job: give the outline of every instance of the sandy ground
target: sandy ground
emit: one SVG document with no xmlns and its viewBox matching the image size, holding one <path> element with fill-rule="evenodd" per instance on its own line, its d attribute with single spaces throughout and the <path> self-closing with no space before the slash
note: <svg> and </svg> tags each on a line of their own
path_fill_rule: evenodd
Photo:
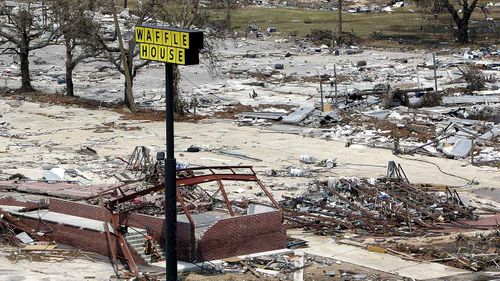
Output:
<svg viewBox="0 0 500 281">
<path fill-rule="evenodd" d="M 71 261 L 55 262 L 42 262 L 23 260 L 13 263 L 6 258 L 14 249 L 0 245 L 0 281 L 50 281 L 87 280 L 102 281 L 109 280 L 114 273 L 113 269 L 110 263 L 105 261 L 105 257 L 101 257 L 93 261 L 83 258 L 79 258 Z"/>
<path fill-rule="evenodd" d="M 212 76 L 206 63 L 187 67 L 180 67 L 182 79 L 180 83 L 183 93 L 183 98 L 190 100 L 193 96 L 219 98 L 223 101 L 230 101 L 253 105 L 260 104 L 287 103 L 297 105 L 310 105 L 319 100 L 319 84 L 300 81 L 299 77 L 312 77 L 321 74 L 333 75 L 335 64 L 338 77 L 348 77 L 338 84 L 339 93 L 354 89 L 368 89 L 379 83 L 391 83 L 392 88 L 403 87 L 416 87 L 419 81 L 423 87 L 433 87 L 432 73 L 429 69 L 421 68 L 417 75 L 416 66 L 430 63 L 432 58 L 430 52 L 418 51 L 386 51 L 367 48 L 360 54 L 333 56 L 326 49 L 319 53 L 309 49 L 308 45 L 301 46 L 294 42 L 275 42 L 276 38 L 268 38 L 263 41 L 254 39 L 238 38 L 220 42 L 217 46 L 217 55 L 221 61 L 218 67 L 219 76 Z M 104 101 L 119 101 L 123 99 L 124 77 L 104 62 L 94 62 L 78 65 L 74 72 L 75 92 L 77 96 Z M 64 59 L 61 55 L 64 51 L 64 46 L 49 46 L 41 50 L 33 51 L 30 58 L 31 74 L 34 88 L 49 92 L 64 92 L 65 83 L 58 84 L 58 79 L 64 78 Z M 153 63 L 141 69 L 134 82 L 134 93 L 137 102 L 150 102 L 160 99 L 164 93 L 164 65 Z M 3 73 L 12 71 L 18 73 L 17 56 L 0 56 L 0 86 L 6 86 L 13 89 L 20 87 L 21 82 L 19 76 Z M 265 79 L 265 87 L 244 85 L 258 80 L 246 72 L 264 73 L 273 71 L 275 63 L 282 63 L 285 68 L 269 78 Z M 456 78 L 457 69 L 438 69 L 438 80 L 440 88 L 450 87 L 449 83 Z M 443 54 L 438 57 L 439 61 L 459 61 L 463 58 Z M 367 69 L 359 72 L 356 63 L 361 60 L 367 61 Z M 258 99 L 248 98 L 254 89 L 259 95 Z M 325 84 L 323 89 L 329 93 L 333 92 L 333 88 Z M 283 77 L 293 77 L 284 83 Z M 400 63 L 404 58 L 408 63 Z M 256 55 L 251 59 L 247 55 Z M 286 53 L 293 54 L 286 58 Z"/>
<path fill-rule="evenodd" d="M 177 161 L 191 165 L 253 165 L 263 181 L 279 199 L 280 195 L 293 195 L 305 188 L 310 180 L 344 176 L 369 177 L 379 177 L 385 174 L 388 161 L 393 160 L 401 164 L 412 183 L 431 183 L 455 186 L 466 186 L 469 182 L 461 178 L 478 181 L 478 184 L 468 188 L 500 188 L 500 174 L 497 169 L 489 167 L 476 167 L 462 161 L 434 157 L 416 156 L 404 156 L 404 159 L 394 155 L 390 150 L 371 148 L 355 144 L 347 148 L 344 143 L 275 132 L 262 127 L 239 127 L 231 120 L 208 119 L 197 123 L 176 123 L 175 134 Z M 56 106 L 19 101 L 0 100 L 1 119 L 7 122 L 4 130 L 9 137 L 0 137 L 0 178 L 8 178 L 11 174 L 20 173 L 34 180 L 42 178 L 43 169 L 54 165 L 66 168 L 78 168 L 92 179 L 91 181 L 80 178 L 81 183 L 88 185 L 116 183 L 113 173 L 123 168 L 123 162 L 115 159 L 118 157 L 128 158 L 136 146 L 145 145 L 163 148 L 165 141 L 165 123 L 159 122 L 125 120 L 117 113 L 106 110 L 91 110 L 73 107 Z M 299 159 L 301 155 L 309 155 L 319 159 L 337 158 L 339 166 L 332 169 L 300 164 Z M 287 175 L 290 168 L 301 168 L 310 169 L 311 177 L 297 177 L 285 176 L 277 177 L 267 176 L 271 169 L 284 171 Z M 225 149 L 239 152 L 262 161 L 251 161 L 218 154 L 215 149 Z M 76 152 L 86 145 L 97 151 L 97 156 L 82 155 Z M 212 150 L 195 153 L 184 152 L 192 144 Z M 235 185 L 235 189 L 244 189 L 246 195 L 251 195 L 255 190 L 246 189 L 246 184 Z M 436 166 L 430 163 L 436 164 L 445 172 L 460 176 L 460 178 L 441 173 Z M 424 160 L 431 163 L 420 162 L 416 160 Z"/>
</svg>

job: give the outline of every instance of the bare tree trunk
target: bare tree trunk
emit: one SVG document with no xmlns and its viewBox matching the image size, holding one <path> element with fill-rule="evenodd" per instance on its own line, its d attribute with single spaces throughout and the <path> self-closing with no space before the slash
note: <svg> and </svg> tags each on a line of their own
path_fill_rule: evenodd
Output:
<svg viewBox="0 0 500 281">
<path fill-rule="evenodd" d="M 473 11 L 477 6 L 478 0 L 473 0 L 470 6 L 467 1 L 463 1 L 462 7 L 463 15 L 460 19 L 459 12 L 455 8 L 449 1 L 445 1 L 444 6 L 449 12 L 452 16 L 453 20 L 457 27 L 457 41 L 461 44 L 465 44 L 469 42 L 469 37 L 468 33 L 469 29 L 469 21 Z"/>
<path fill-rule="evenodd" d="M 88 5 L 87 3 L 88 8 L 90 11 L 94 11 L 95 7 L 95 0 L 88 0 Z"/>
<path fill-rule="evenodd" d="M 73 58 L 73 54 L 72 52 L 70 39 L 65 38 L 66 56 L 65 66 L 66 68 L 66 95 L 71 97 L 74 96 L 73 72 L 75 65 L 74 67 Z"/>
<path fill-rule="evenodd" d="M 24 46 L 20 48 L 19 56 L 20 58 L 20 66 L 21 70 L 22 84 L 20 90 L 24 92 L 29 92 L 34 91 L 34 89 L 31 84 L 30 72 L 29 67 L 29 51 L 27 46 Z"/>
<path fill-rule="evenodd" d="M 117 34 L 120 51 L 122 64 L 124 72 L 126 85 L 125 90 L 125 94 L 124 101 L 126 106 L 134 113 L 137 111 L 134 99 L 132 90 L 133 86 L 132 77 L 131 79 L 132 73 L 132 66 L 131 66 L 133 58 L 130 60 L 128 59 L 123 45 L 123 41 L 118 21 L 117 17 L 116 6 L 112 5 L 112 10 L 115 27 L 116 34 Z"/>
<path fill-rule="evenodd" d="M 180 74 L 180 73 L 179 69 L 177 65 L 174 65 L 173 69 L 174 79 L 173 78 L 174 84 L 174 112 L 179 115 L 182 116 L 184 115 L 186 110 L 186 106 L 179 94 Z"/>
<path fill-rule="evenodd" d="M 468 35 L 469 31 L 468 24 L 461 22 L 463 23 L 457 24 L 458 31 L 457 29 L 457 41 L 461 44 L 465 44 L 469 42 L 469 37 Z"/>
<path fill-rule="evenodd" d="M 74 93 L 73 73 L 74 66 L 66 64 L 66 95 L 71 97 L 75 96 Z"/>
<path fill-rule="evenodd" d="M 124 103 L 130 110 L 130 104 L 133 104 L 135 107 L 135 103 L 134 99 L 130 100 L 128 95 L 129 91 L 128 87 L 129 85 L 126 81 L 125 83 L 125 92 L 124 99 Z M 130 81 L 130 87 L 134 88 L 133 87 L 133 81 L 134 80 Z M 132 91 L 132 89 L 130 89 L 130 94 Z"/>
</svg>

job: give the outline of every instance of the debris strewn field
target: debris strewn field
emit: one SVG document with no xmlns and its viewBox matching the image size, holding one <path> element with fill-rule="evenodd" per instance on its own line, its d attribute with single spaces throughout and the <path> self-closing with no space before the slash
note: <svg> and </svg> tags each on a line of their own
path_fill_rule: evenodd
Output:
<svg viewBox="0 0 500 281">
<path fill-rule="evenodd" d="M 217 56 L 216 75 L 207 64 L 180 68 L 179 98 L 184 111 L 176 115 L 175 143 L 178 234 L 183 280 L 442 280 L 485 280 L 499 276 L 500 164 L 500 53 L 491 20 L 476 12 L 472 25 L 486 41 L 465 48 L 445 41 L 452 36 L 445 16 L 422 22 L 425 15 L 403 1 L 350 1 L 344 10 L 345 32 L 340 39 L 333 31 L 337 14 L 331 1 L 287 1 L 287 8 L 271 1 L 256 1 L 255 5 L 239 7 L 233 14 L 234 33 L 226 39 L 214 39 L 212 54 Z M 7 48 L 0 58 L 0 199 L 0 272 L 10 280 L 129 280 L 134 274 L 137 280 L 162 280 L 165 269 L 165 192 L 165 87 L 163 63 L 151 63 L 140 69 L 134 81 L 135 104 L 140 108 L 135 113 L 123 106 L 123 76 L 104 59 L 86 61 L 78 66 L 73 75 L 76 97 L 62 96 L 67 86 L 63 45 L 55 44 L 30 52 L 31 83 L 38 91 L 29 94 L 14 90 L 22 85 L 19 58 Z M 113 16 L 105 12 L 92 12 L 93 19 L 101 23 L 110 44 L 115 44 Z M 129 41 L 136 16 L 128 10 L 120 12 L 117 23 Z M 499 14 L 498 3 L 487 4 L 490 18 Z M 76 245 L 110 258 L 76 249 Z M 420 48 L 408 50 L 415 43 Z"/>
</svg>

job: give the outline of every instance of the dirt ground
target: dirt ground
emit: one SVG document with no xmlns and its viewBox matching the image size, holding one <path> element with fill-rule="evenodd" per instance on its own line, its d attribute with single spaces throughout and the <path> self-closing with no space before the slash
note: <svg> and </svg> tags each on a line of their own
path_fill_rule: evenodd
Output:
<svg viewBox="0 0 500 281">
<path fill-rule="evenodd" d="M 27 259 L 20 259 L 15 262 L 10 261 L 8 257 L 12 255 L 16 250 L 15 248 L 4 246 L 0 244 L 0 281 L 58 281 L 79 280 L 108 281 L 114 273 L 113 269 L 107 258 L 90 253 L 86 253 L 75 259 L 69 260 L 53 259 L 53 261 L 49 261 L 51 258 L 44 259 L 47 261 L 35 261 Z"/>
<path fill-rule="evenodd" d="M 356 280 L 356 278 L 361 278 L 361 280 L 386 281 L 404 280 L 403 278 L 398 276 L 346 263 L 340 263 L 342 264 L 324 265 L 326 266 L 317 265 L 313 265 L 305 269 L 304 276 L 304 281 L 333 281 Z M 292 280 L 290 279 L 282 279 L 278 277 L 264 277 L 258 278 L 248 271 L 244 274 L 233 274 L 235 273 L 211 276 L 207 275 L 194 274 L 190 274 L 185 277 L 184 281 L 231 281 L 235 280 L 242 281 L 249 281 L 260 280 L 264 281 L 279 280 Z M 332 273 L 335 273 L 334 277 Z"/>
</svg>

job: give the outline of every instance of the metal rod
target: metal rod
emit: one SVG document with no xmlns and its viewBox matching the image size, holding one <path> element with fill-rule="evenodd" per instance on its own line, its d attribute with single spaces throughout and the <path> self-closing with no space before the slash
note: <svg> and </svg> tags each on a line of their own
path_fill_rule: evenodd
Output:
<svg viewBox="0 0 500 281">
<path fill-rule="evenodd" d="M 335 104 L 337 107 L 338 103 L 338 97 L 337 82 L 337 78 L 336 65 L 334 65 L 334 78 L 335 94 Z"/>
<path fill-rule="evenodd" d="M 165 64 L 166 82 L 166 148 L 165 171 L 165 221 L 166 245 L 165 249 L 166 253 L 166 273 L 167 281 L 178 281 L 177 268 L 177 244 L 176 229 L 177 225 L 176 198 L 176 160 L 174 156 L 174 84 L 173 65 L 168 63 Z"/>
<path fill-rule="evenodd" d="M 324 99 L 323 92 L 323 88 L 321 75 L 320 75 L 318 71 L 318 74 L 320 86 L 321 103 L 321 111 L 323 112 L 325 111 L 324 106 L 324 102 L 323 97 Z"/>
<path fill-rule="evenodd" d="M 474 149 L 475 139 L 473 138 L 472 137 L 471 148 L 470 154 L 471 158 L 471 165 L 474 165 Z"/>
<path fill-rule="evenodd" d="M 436 62 L 435 53 L 433 53 L 433 66 L 434 76 L 435 92 L 439 91 L 438 90 L 437 77 L 437 71 Z"/>
<path fill-rule="evenodd" d="M 98 197 L 99 197 L 99 202 L 101 210 L 101 214 L 103 222 L 103 226 L 105 231 L 107 242 L 108 248 L 111 254 L 111 259 L 112 265 L 116 275 L 118 276 L 119 274 L 119 267 L 117 262 L 116 247 L 113 247 L 113 243 L 109 229 L 109 220 L 107 215 L 106 214 L 106 209 L 104 206 L 104 201 L 101 193 Z"/>
<path fill-rule="evenodd" d="M 232 217 L 236 216 L 235 215 L 234 211 L 232 207 L 232 205 L 228 197 L 221 180 L 217 180 L 217 182 L 219 189 L 220 190 L 225 202 L 229 212 L 231 216 Z"/>
<path fill-rule="evenodd" d="M 417 82 L 417 87 L 420 88 L 421 88 L 419 73 L 419 69 L 418 64 L 416 68 Z"/>
</svg>

